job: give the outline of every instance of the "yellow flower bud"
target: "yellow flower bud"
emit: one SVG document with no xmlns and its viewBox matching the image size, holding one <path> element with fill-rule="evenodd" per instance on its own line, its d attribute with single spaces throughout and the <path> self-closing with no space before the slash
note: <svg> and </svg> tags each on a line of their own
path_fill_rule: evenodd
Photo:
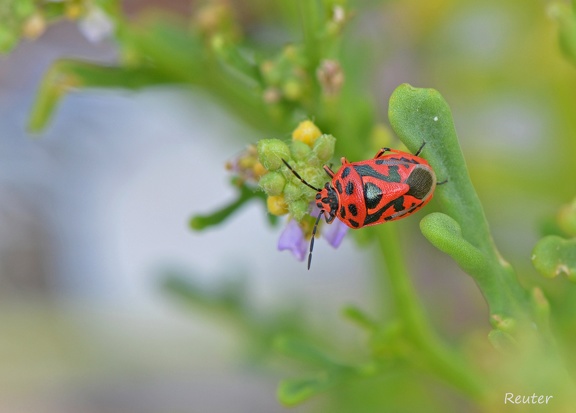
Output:
<svg viewBox="0 0 576 413">
<path fill-rule="evenodd" d="M 297 128 L 293 131 L 292 136 L 292 140 L 300 141 L 310 146 L 312 146 L 318 137 L 319 137 L 323 134 L 319 129 L 313 122 L 309 120 L 305 120 L 299 124 Z"/>
<path fill-rule="evenodd" d="M 71 20 L 76 20 L 81 16 L 82 12 L 82 8 L 77 4 L 67 4 L 65 10 L 65 17 Z"/>
<path fill-rule="evenodd" d="M 288 211 L 288 207 L 286 203 L 283 195 L 276 196 L 269 196 L 267 199 L 267 208 L 269 212 L 273 215 L 280 216 L 286 214 Z"/>
<path fill-rule="evenodd" d="M 254 166 L 253 167 L 253 171 L 256 178 L 259 178 L 264 175 L 268 172 L 264 166 L 259 162 L 256 162 Z"/>
<path fill-rule="evenodd" d="M 35 39 L 39 37 L 39 36 L 43 34 L 46 28 L 46 21 L 44 17 L 39 13 L 35 13 L 35 14 L 28 18 L 23 26 L 23 33 L 24 37 L 31 39 Z"/>
</svg>

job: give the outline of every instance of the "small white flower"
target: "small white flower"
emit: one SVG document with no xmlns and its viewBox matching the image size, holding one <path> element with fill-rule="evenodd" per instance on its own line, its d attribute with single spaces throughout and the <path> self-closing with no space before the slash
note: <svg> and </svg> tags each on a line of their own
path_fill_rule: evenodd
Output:
<svg viewBox="0 0 576 413">
<path fill-rule="evenodd" d="M 82 33 L 90 42 L 97 43 L 108 37 L 110 37 L 114 29 L 114 24 L 102 9 L 98 7 L 91 7 L 83 18 L 79 22 L 79 29 Z"/>
</svg>

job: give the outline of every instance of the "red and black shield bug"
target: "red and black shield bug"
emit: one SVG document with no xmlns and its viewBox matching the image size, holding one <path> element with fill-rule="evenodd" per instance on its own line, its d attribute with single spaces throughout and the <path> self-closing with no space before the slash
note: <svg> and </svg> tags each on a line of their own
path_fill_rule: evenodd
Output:
<svg viewBox="0 0 576 413">
<path fill-rule="evenodd" d="M 419 156 L 426 143 L 425 141 L 414 155 L 389 148 L 382 148 L 373 159 L 350 163 L 345 157 L 341 158 L 342 167 L 336 172 L 326 165 L 324 169 L 331 179 L 321 190 L 306 182 L 284 159 L 283 162 L 296 177 L 304 184 L 316 191 L 316 204 L 320 211 L 313 228 L 308 259 L 308 270 L 310 267 L 314 240 L 320 218 L 324 216 L 329 225 L 336 217 L 351 228 L 355 229 L 404 218 L 421 208 L 431 200 L 437 183 L 436 175 L 427 161 Z"/>
</svg>

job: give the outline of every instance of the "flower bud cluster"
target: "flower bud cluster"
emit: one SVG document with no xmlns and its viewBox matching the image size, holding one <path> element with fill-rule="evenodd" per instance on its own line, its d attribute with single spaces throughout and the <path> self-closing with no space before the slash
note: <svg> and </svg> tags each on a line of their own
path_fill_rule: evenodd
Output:
<svg viewBox="0 0 576 413">
<path fill-rule="evenodd" d="M 335 138 L 330 135 L 323 134 L 313 122 L 307 120 L 299 124 L 292 134 L 292 139 L 288 143 L 278 139 L 264 139 L 259 142 L 257 148 L 259 161 L 267 172 L 259 179 L 259 186 L 268 196 L 267 203 L 269 212 L 274 215 L 283 215 L 289 213 L 296 221 L 301 222 L 310 213 L 310 204 L 315 196 L 315 192 L 296 177 L 282 161 L 286 161 L 306 182 L 315 187 L 322 188 L 327 180 L 326 174 L 322 167 L 333 157 L 335 142 Z"/>
<path fill-rule="evenodd" d="M 237 21 L 230 3 L 226 1 L 219 1 L 217 2 L 209 2 L 204 5 L 197 11 L 193 17 L 192 25 L 209 44 L 214 48 L 218 48 L 221 43 L 229 43 L 233 44 L 240 40 L 242 36 L 242 31 Z"/>
<path fill-rule="evenodd" d="M 31 0 L 1 0 L 0 6 L 0 53 L 5 53 L 10 51 L 17 45 L 21 38 L 33 40 L 43 35 L 49 25 L 64 18 L 78 23 L 79 30 L 89 41 L 97 42 L 112 35 L 115 28 L 112 19 L 101 5 L 91 1 L 71 0 L 67 1 L 61 0 L 43 1 Z"/>
<path fill-rule="evenodd" d="M 247 183 L 254 187 L 257 184 L 263 175 L 267 174 L 267 171 L 258 159 L 258 153 L 255 145 L 250 145 L 236 157 L 230 160 L 226 164 L 226 169 L 235 175 L 234 177 L 237 184 L 242 184 Z"/>
<path fill-rule="evenodd" d="M 294 45 L 287 45 L 279 55 L 272 59 L 263 61 L 260 65 L 260 70 L 265 88 L 263 92 L 263 98 L 266 104 L 276 104 L 283 101 L 288 102 L 302 102 L 310 95 L 311 80 L 307 72 L 307 61 L 302 48 Z"/>
</svg>

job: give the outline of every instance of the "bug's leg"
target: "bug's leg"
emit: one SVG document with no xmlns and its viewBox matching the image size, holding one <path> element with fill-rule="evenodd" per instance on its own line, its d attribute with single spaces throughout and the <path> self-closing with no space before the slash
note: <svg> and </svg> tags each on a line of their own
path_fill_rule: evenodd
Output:
<svg viewBox="0 0 576 413">
<path fill-rule="evenodd" d="M 334 213 L 327 215 L 326 218 L 326 222 L 327 224 L 331 224 L 334 220 L 336 218 L 336 214 Z"/>
<path fill-rule="evenodd" d="M 323 215 L 322 211 L 321 211 L 316 219 L 312 232 L 310 243 L 308 259 L 308 270 L 310 269 L 313 249 L 315 237 L 317 230 L 318 225 L 320 220 Z"/>
<path fill-rule="evenodd" d="M 385 154 L 387 152 L 391 151 L 391 149 L 387 147 L 383 147 L 385 148 L 381 148 L 374 157 L 374 159 L 378 158 Z"/>
<path fill-rule="evenodd" d="M 446 179 L 440 182 L 437 182 L 436 184 L 437 186 L 440 185 L 446 184 L 448 181 L 448 179 Z"/>
<path fill-rule="evenodd" d="M 330 166 L 326 165 L 325 164 L 323 168 L 330 178 L 333 178 L 335 174 L 333 170 L 332 170 Z"/>
<path fill-rule="evenodd" d="M 418 156 L 421 152 L 426 144 L 426 141 L 423 141 L 423 142 L 418 150 L 416 151 L 415 156 Z"/>
</svg>

